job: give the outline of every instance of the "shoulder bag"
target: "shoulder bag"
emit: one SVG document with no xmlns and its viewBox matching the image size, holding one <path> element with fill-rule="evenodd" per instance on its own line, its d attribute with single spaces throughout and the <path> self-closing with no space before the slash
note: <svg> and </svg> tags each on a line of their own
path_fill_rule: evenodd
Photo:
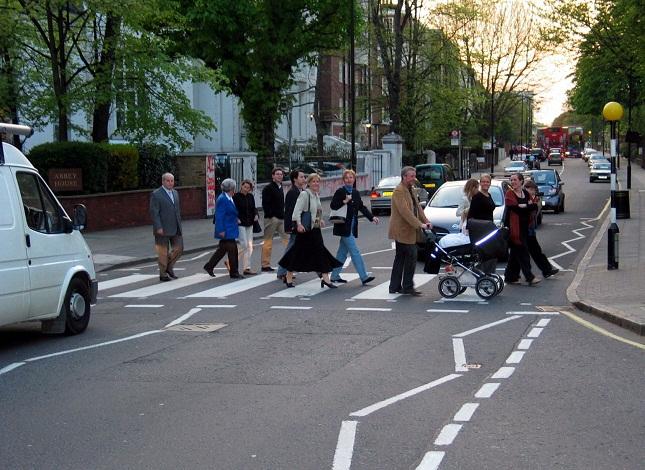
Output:
<svg viewBox="0 0 645 470">
<path fill-rule="evenodd" d="M 308 207 L 307 211 L 303 211 L 301 214 L 301 222 L 306 232 L 311 231 L 312 227 L 312 217 L 310 209 L 310 195 L 307 191 L 308 203 Z"/>
<path fill-rule="evenodd" d="M 337 224 L 344 224 L 347 218 L 348 204 L 344 204 L 341 208 L 335 210 L 333 209 L 331 210 L 329 218 L 330 222 Z"/>
</svg>

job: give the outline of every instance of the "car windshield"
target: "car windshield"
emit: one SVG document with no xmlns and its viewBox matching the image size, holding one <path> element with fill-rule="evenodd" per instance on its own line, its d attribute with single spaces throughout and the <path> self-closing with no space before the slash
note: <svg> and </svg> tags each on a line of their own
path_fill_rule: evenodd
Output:
<svg viewBox="0 0 645 470">
<path fill-rule="evenodd" d="M 401 177 L 397 176 L 393 176 L 395 177 L 388 177 L 381 180 L 378 185 L 379 188 L 388 188 L 395 187 L 399 185 L 401 181 Z"/>
<path fill-rule="evenodd" d="M 607 163 L 595 163 L 593 166 L 594 169 L 598 169 L 607 170 L 611 169 L 611 164 Z"/>
<path fill-rule="evenodd" d="M 441 168 L 436 166 L 429 167 L 421 167 L 417 168 L 417 178 L 421 181 L 438 181 L 442 180 L 442 175 Z"/>
<path fill-rule="evenodd" d="M 463 185 L 455 186 L 447 186 L 443 185 L 436 193 L 430 203 L 430 207 L 443 208 L 457 208 L 464 194 L 463 191 Z M 503 203 L 504 196 L 501 188 L 497 186 L 491 186 L 489 192 L 491 195 L 496 206 L 500 207 Z"/>
<path fill-rule="evenodd" d="M 534 172 L 532 175 L 534 182 L 539 185 L 554 185 L 556 182 L 555 174 L 551 171 L 546 171 L 544 172 Z"/>
<path fill-rule="evenodd" d="M 524 168 L 524 163 L 522 162 L 513 162 L 506 168 Z"/>
</svg>

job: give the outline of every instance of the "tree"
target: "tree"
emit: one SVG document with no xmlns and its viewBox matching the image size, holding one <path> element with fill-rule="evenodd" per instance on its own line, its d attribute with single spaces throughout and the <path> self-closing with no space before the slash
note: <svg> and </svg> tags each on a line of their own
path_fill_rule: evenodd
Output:
<svg viewBox="0 0 645 470">
<path fill-rule="evenodd" d="M 247 128 L 249 144 L 267 163 L 271 163 L 274 155 L 275 126 L 280 114 L 280 106 L 284 93 L 292 83 L 293 71 L 301 61 L 311 60 L 315 51 L 340 47 L 346 39 L 349 19 L 349 8 L 340 8 L 336 0 L 281 0 L 240 0 L 233 2 L 226 0 L 194 1 L 180 0 L 185 30 L 175 36 L 178 46 L 204 61 L 207 66 L 222 73 L 227 87 L 241 102 L 243 119 Z"/>
</svg>

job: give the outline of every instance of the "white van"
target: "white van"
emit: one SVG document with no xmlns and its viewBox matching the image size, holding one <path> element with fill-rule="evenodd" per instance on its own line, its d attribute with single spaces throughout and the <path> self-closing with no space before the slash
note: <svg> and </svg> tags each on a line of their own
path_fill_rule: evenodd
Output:
<svg viewBox="0 0 645 470">
<path fill-rule="evenodd" d="M 98 284 L 90 250 L 78 229 L 84 222 L 85 212 L 80 210 L 75 225 L 32 164 L 18 149 L 7 143 L 3 143 L 0 152 L 0 325 L 26 321 L 42 321 L 43 332 L 74 334 L 84 332 L 89 322 L 91 305 L 96 302 Z M 31 135 L 32 131 L 29 127 L 0 123 L 0 134 Z"/>
</svg>

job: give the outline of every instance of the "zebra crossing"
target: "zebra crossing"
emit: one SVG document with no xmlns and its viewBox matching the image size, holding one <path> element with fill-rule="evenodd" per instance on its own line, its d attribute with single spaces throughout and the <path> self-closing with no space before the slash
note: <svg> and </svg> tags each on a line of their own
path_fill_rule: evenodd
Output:
<svg viewBox="0 0 645 470">
<path fill-rule="evenodd" d="M 372 300 L 393 301 L 403 294 L 389 294 L 389 280 L 362 288 L 358 274 L 354 273 L 344 273 L 343 278 L 347 280 L 347 284 L 338 284 L 339 289 L 321 288 L 318 277 L 298 283 L 295 288 L 288 288 L 278 281 L 274 273 L 262 273 L 252 277 L 246 277 L 239 280 L 230 281 L 227 273 L 216 273 L 214 278 L 205 273 L 192 274 L 169 282 L 159 283 L 157 275 L 137 273 L 99 282 L 99 292 L 103 298 L 116 299 L 145 299 L 170 295 L 177 299 L 227 299 L 233 296 L 253 294 L 256 289 L 260 299 L 304 299 L 323 294 L 340 293 L 348 295 L 347 300 Z M 429 274 L 415 274 L 415 285 L 419 287 L 429 282 L 436 276 Z M 272 284 L 279 289 L 272 292 L 262 292 L 261 287 Z M 194 292 L 184 293 L 178 291 L 194 288 Z M 225 279 L 223 283 L 217 283 L 221 279 Z"/>
</svg>

